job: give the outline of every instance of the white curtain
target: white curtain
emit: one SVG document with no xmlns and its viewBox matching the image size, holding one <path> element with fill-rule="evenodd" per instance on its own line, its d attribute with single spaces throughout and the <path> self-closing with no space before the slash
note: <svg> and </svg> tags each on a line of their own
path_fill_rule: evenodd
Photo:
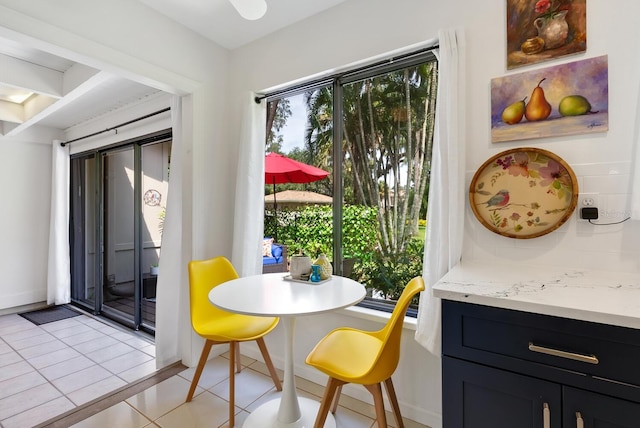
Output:
<svg viewBox="0 0 640 428">
<path fill-rule="evenodd" d="M 58 305 L 70 302 L 70 293 L 71 289 L 70 270 L 69 227 L 69 209 L 70 163 L 69 146 L 62 147 L 59 141 L 53 141 L 52 158 L 51 205 L 49 239 L 47 283 L 47 304 L 53 304 Z"/>
<path fill-rule="evenodd" d="M 190 98 L 174 96 L 171 101 L 172 133 L 171 161 L 166 210 L 159 263 L 159 273 L 157 281 L 156 308 L 156 366 L 161 368 L 182 359 L 183 350 L 191 332 L 189 311 L 188 282 L 186 263 L 183 253 L 186 249 L 185 237 L 191 236 L 183 229 L 184 204 L 183 185 L 185 179 L 184 156 L 184 148 L 190 138 L 191 127 L 184 125 L 190 123 L 191 110 L 185 107 L 190 105 Z"/>
<path fill-rule="evenodd" d="M 441 350 L 441 339 L 440 300 L 432 295 L 432 287 L 439 279 L 458 263 L 461 257 L 466 193 L 464 180 L 465 166 L 465 60 L 464 31 L 460 29 L 439 31 L 439 50 L 436 54 L 439 61 L 439 79 L 436 112 L 436 118 L 430 187 L 429 191 L 423 274 L 427 288 L 421 295 L 417 323 L 416 340 L 430 352 L 439 357 Z"/>
<path fill-rule="evenodd" d="M 635 163 L 632 163 L 631 192 L 631 205 L 630 209 L 631 215 L 631 219 L 636 220 L 640 220 L 640 122 L 636 119 L 632 149 L 632 158 Z M 638 88 L 636 110 L 636 117 L 640 117 L 640 85 Z"/>
<path fill-rule="evenodd" d="M 263 236 L 264 199 L 264 160 L 266 109 L 264 100 L 259 104 L 254 101 L 255 93 L 247 94 L 244 106 L 240 136 L 236 185 L 235 216 L 232 255 L 232 262 L 241 277 L 260 273 L 262 268 L 261 244 Z"/>
</svg>

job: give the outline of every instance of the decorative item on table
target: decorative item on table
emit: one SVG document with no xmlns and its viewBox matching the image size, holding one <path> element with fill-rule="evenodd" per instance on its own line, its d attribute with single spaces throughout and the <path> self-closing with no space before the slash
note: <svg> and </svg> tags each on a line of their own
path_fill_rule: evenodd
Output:
<svg viewBox="0 0 640 428">
<path fill-rule="evenodd" d="M 156 264 L 155 264 L 150 267 L 150 274 L 153 275 L 158 275 L 159 271 L 159 266 Z"/>
<path fill-rule="evenodd" d="M 293 279 L 308 279 L 312 269 L 312 265 L 310 257 L 306 256 L 301 253 L 292 256 L 290 260 L 290 274 Z"/>
<path fill-rule="evenodd" d="M 325 280 L 331 277 L 333 272 L 333 268 L 331 263 L 324 253 L 319 255 L 319 256 L 313 264 L 320 266 L 320 275 L 322 280 Z"/>
<path fill-rule="evenodd" d="M 321 274 L 322 268 L 320 265 L 314 264 L 311 267 L 312 271 L 310 279 L 311 282 L 320 282 L 322 279 Z"/>
</svg>

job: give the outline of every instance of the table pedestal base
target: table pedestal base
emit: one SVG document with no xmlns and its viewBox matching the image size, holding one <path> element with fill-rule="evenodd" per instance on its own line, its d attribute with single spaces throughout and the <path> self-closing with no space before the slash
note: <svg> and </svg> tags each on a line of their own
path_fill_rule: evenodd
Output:
<svg viewBox="0 0 640 428">
<path fill-rule="evenodd" d="M 250 414 L 243 424 L 243 428 L 313 428 L 320 405 L 317 401 L 302 397 L 298 397 L 300 409 L 302 415 L 300 419 L 292 423 L 284 423 L 277 420 L 279 405 L 280 407 L 280 399 L 274 399 L 262 405 Z M 336 424 L 333 416 L 330 411 L 323 428 L 336 428 Z"/>
</svg>

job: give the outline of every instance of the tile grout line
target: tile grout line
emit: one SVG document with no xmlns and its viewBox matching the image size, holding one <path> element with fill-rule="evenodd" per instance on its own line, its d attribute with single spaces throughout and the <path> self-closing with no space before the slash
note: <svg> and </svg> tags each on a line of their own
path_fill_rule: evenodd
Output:
<svg viewBox="0 0 640 428">
<path fill-rule="evenodd" d="M 125 388 L 133 383 L 118 375 L 127 371 L 135 368 L 150 361 L 155 361 L 155 356 L 142 351 L 135 345 L 128 343 L 120 337 L 112 337 L 115 335 L 124 333 L 128 335 L 127 341 L 135 339 L 147 342 L 151 347 L 156 345 L 141 335 L 135 335 L 128 331 L 119 329 L 114 326 L 104 322 L 89 314 L 82 313 L 77 317 L 86 317 L 87 319 L 79 320 L 73 320 L 78 324 L 67 327 L 62 327 L 56 330 L 50 331 L 37 324 L 33 323 L 35 328 L 25 328 L 9 334 L 20 334 L 21 332 L 38 330 L 37 334 L 27 337 L 37 336 L 43 334 L 47 334 L 55 339 L 49 342 L 57 342 L 63 346 L 60 350 L 67 349 L 71 349 L 92 362 L 92 366 L 98 366 L 105 370 L 109 375 L 125 383 Z M 119 373 L 115 373 L 89 357 L 84 353 L 76 349 L 75 347 L 56 335 L 55 331 L 63 330 L 68 328 L 72 329 L 83 326 L 106 337 L 110 337 L 118 342 L 131 348 L 131 352 L 138 351 L 152 358 L 144 362 L 128 368 Z M 45 366 L 39 369 L 28 359 L 24 357 L 20 351 L 36 346 L 41 346 L 37 344 L 20 349 L 5 340 L 3 340 L 10 350 L 16 354 L 21 360 L 15 363 L 24 362 L 32 369 L 29 373 L 34 372 L 38 374 L 45 382 L 39 385 L 49 384 L 60 396 L 37 404 L 16 414 L 8 416 L 6 419 L 15 417 L 20 414 L 30 411 L 51 402 L 64 397 L 74 407 L 71 411 L 82 407 L 85 403 L 78 405 L 66 394 L 61 390 L 46 376 L 40 370 L 65 362 L 63 361 Z M 89 320 L 98 322 L 104 326 L 112 328 L 114 331 L 110 333 L 100 330 L 93 325 L 88 324 Z M 3 400 L 36 387 L 37 386 L 23 390 L 2 398 Z M 10 380 L 23 375 L 19 375 L 4 380 Z M 65 375 L 68 376 L 79 372 L 72 372 Z M 80 390 L 80 388 L 69 392 L 71 393 Z M 65 337 L 66 338 L 73 337 L 73 334 Z M 32 321 L 24 319 L 27 323 Z M 144 376 L 143 380 L 150 376 Z M 96 401 L 91 399 L 90 403 Z M 156 370 L 151 376 L 157 373 Z M 138 383 L 137 379 L 133 384 Z M 81 342 L 74 345 L 80 344 L 85 342 Z M 122 355 L 114 357 L 115 359 Z M 77 318 L 71 317 L 67 319 Z M 110 361 L 113 359 L 105 360 Z"/>
<path fill-rule="evenodd" d="M 27 364 L 53 388 L 64 397 L 68 399 L 65 394 L 61 391 L 45 376 L 27 359 L 10 343 L 3 339 L 4 344 L 5 343 L 20 357 L 21 361 Z M 27 409 L 24 409 L 20 412 L 9 416 L 6 419 L 13 417 L 19 414 L 33 409 L 59 398 L 61 397 L 57 397 L 52 400 L 45 401 Z M 55 340 L 64 343 L 58 338 L 42 328 L 40 325 L 34 324 L 36 328 L 45 333 L 49 334 L 55 338 Z M 0 399 L 1 401 L 34 388 L 35 387 L 14 393 Z M 4 380 L 10 380 L 23 375 L 22 374 Z M 25 330 L 23 330 L 15 333 L 22 333 Z M 1 422 L 0 420 L 0 426 L 3 426 Z M 31 321 L 24 319 L 28 322 L 32 322 Z M 45 385 L 44 384 L 42 384 L 36 386 Z"/>
<path fill-rule="evenodd" d="M 156 384 L 173 376 L 188 368 L 180 363 L 175 363 L 171 365 L 135 382 L 111 392 L 107 395 L 92 400 L 40 424 L 33 428 L 42 428 L 46 427 L 50 428 L 65 427 L 83 420 L 120 402 L 124 402 L 153 423 L 149 418 L 138 409 L 129 404 L 126 400 L 132 396 Z"/>
</svg>

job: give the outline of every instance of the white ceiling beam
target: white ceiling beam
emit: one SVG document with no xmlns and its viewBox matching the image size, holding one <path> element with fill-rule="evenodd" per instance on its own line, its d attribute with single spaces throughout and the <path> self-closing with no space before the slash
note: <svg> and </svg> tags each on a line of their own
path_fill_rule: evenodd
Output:
<svg viewBox="0 0 640 428">
<path fill-rule="evenodd" d="M 57 101 L 55 98 L 48 97 L 43 95 L 34 95 L 27 100 L 23 103 L 24 113 L 24 120 L 26 121 L 34 117 L 43 111 Z"/>
<path fill-rule="evenodd" d="M 68 94 L 98 74 L 101 71 L 79 63 L 75 63 L 64 73 L 62 89 L 64 95 Z"/>
<path fill-rule="evenodd" d="M 0 100 L 0 121 L 6 121 L 16 123 L 22 123 L 24 120 L 24 110 L 22 105 L 2 100 Z"/>
<path fill-rule="evenodd" d="M 81 97 L 92 91 L 92 90 L 113 77 L 112 75 L 106 72 L 98 71 L 93 76 L 76 86 L 61 99 L 56 101 L 30 117 L 25 119 L 25 121 L 5 134 L 6 137 L 14 136 L 31 126 L 35 125 L 41 120 Z"/>
<path fill-rule="evenodd" d="M 10 86 L 25 89 L 52 97 L 59 98 L 63 96 L 63 73 L 54 70 L 5 55 L 0 54 L 0 82 L 4 83 Z"/>
<path fill-rule="evenodd" d="M 15 123 L 8 122 L 4 121 L 0 121 L 0 135 L 5 136 L 13 129 L 17 126 Z"/>
</svg>

